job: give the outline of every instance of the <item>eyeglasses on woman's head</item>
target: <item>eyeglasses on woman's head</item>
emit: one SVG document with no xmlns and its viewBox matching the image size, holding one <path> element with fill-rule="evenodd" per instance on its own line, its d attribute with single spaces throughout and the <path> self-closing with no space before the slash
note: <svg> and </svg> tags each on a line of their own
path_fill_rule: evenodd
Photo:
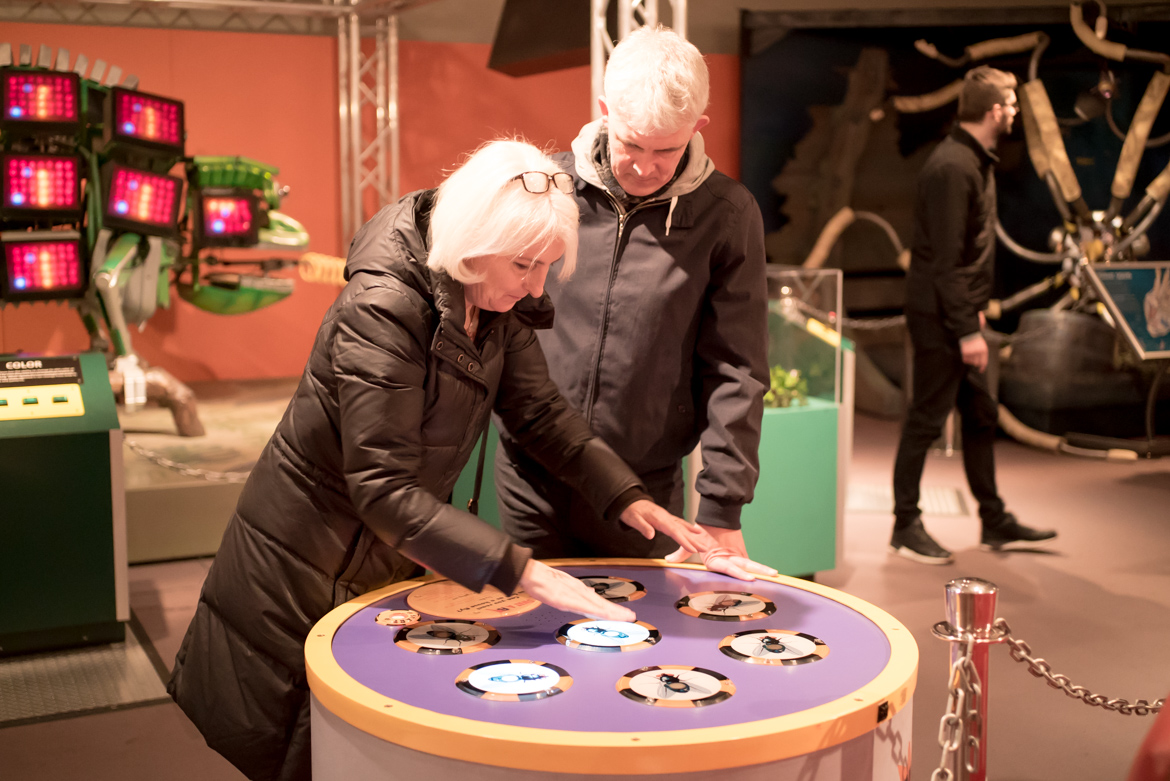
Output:
<svg viewBox="0 0 1170 781">
<path fill-rule="evenodd" d="M 573 178 L 569 173 L 561 172 L 551 174 L 541 171 L 530 171 L 519 174 L 512 179 L 521 181 L 525 189 L 530 193 L 539 194 L 548 192 L 550 183 L 563 193 L 572 194 L 574 190 Z"/>
</svg>

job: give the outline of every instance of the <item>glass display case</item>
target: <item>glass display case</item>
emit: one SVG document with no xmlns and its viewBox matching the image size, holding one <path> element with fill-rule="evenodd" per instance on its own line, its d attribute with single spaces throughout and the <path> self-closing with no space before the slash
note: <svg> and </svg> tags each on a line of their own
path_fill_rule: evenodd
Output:
<svg viewBox="0 0 1170 781">
<path fill-rule="evenodd" d="M 845 473 L 851 449 L 852 417 L 852 344 L 841 334 L 842 275 L 840 269 L 809 269 L 791 266 L 768 266 L 768 358 L 771 386 L 766 394 L 760 449 L 760 477 L 753 502 L 743 509 L 743 529 L 750 556 L 790 575 L 807 575 L 835 568 L 840 553 Z"/>
<path fill-rule="evenodd" d="M 809 398 L 835 403 L 841 403 L 841 361 L 842 339 L 839 314 L 841 307 L 841 271 L 837 269 L 807 269 L 789 266 L 770 266 L 768 270 L 769 330 L 768 360 L 773 380 L 773 404 L 766 398 L 766 406 L 790 406 L 790 401 L 802 405 Z M 785 386 L 798 389 L 797 393 L 785 393 Z"/>
</svg>

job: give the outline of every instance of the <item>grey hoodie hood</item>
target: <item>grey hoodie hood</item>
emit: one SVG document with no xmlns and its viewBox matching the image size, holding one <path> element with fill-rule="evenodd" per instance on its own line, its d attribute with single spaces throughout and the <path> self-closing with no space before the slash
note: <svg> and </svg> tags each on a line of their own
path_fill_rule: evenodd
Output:
<svg viewBox="0 0 1170 781">
<path fill-rule="evenodd" d="M 648 202 L 656 202 L 670 200 L 693 192 L 716 170 L 714 164 L 705 153 L 704 139 L 701 134 L 695 132 L 688 145 L 689 160 L 685 168 L 666 191 Z M 585 125 L 570 146 L 575 156 L 575 167 L 577 175 L 586 182 L 608 192 L 594 166 L 592 152 L 594 141 L 604 124 L 604 119 L 599 119 Z"/>
</svg>

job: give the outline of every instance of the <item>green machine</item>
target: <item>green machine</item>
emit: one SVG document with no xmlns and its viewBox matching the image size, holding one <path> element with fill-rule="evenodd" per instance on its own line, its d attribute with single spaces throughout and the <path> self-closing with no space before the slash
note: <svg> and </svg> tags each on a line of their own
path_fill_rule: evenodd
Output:
<svg viewBox="0 0 1170 781">
<path fill-rule="evenodd" d="M 121 433 L 104 355 L 94 353 L 56 357 L 0 355 L 0 513 L 0 656 L 57 648 L 123 640 L 129 612 Z"/>
</svg>

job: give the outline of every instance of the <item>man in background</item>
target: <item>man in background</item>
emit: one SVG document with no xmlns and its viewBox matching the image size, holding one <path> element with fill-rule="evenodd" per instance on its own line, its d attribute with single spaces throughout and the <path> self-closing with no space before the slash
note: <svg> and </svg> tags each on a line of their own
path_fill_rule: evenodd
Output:
<svg viewBox="0 0 1170 781">
<path fill-rule="evenodd" d="M 600 119 L 584 126 L 569 152 L 556 157 L 573 175 L 581 216 L 577 273 L 568 283 L 550 279 L 545 287 L 556 308 L 552 329 L 538 332 L 554 382 L 599 435 L 635 470 L 646 488 L 630 490 L 629 501 L 647 494 L 672 512 L 682 514 L 684 487 L 681 459 L 701 444 L 696 521 L 717 538 L 721 555 L 746 556 L 740 525 L 741 506 L 751 501 L 757 479 L 762 400 L 768 380 L 764 235 L 758 204 L 744 186 L 718 171 L 705 153 L 702 135 L 709 90 L 707 67 L 698 49 L 670 30 L 643 28 L 631 34 L 614 49 L 607 65 Z M 571 490 L 517 450 L 508 431 L 501 430 L 502 451 L 496 461 L 496 483 L 504 529 L 539 558 L 566 556 L 662 557 L 674 546 L 661 536 L 650 542 L 614 518 L 597 518 Z"/>
<path fill-rule="evenodd" d="M 913 348 L 912 398 L 899 443 L 894 473 L 895 522 L 890 546 L 897 554 L 925 564 L 949 564 L 954 557 L 925 531 L 919 507 L 920 484 L 927 451 L 940 434 L 949 411 L 957 405 L 961 416 L 963 464 L 969 486 L 979 506 L 982 545 L 996 550 L 1019 543 L 1032 544 L 1056 537 L 1056 532 L 1028 528 L 1007 512 L 996 488 L 993 446 L 997 423 L 997 404 L 989 392 L 985 373 L 989 350 L 981 331 L 986 325 L 983 312 L 991 295 L 996 232 L 995 148 L 1000 137 L 1009 133 L 1018 110 L 1015 75 L 981 65 L 966 75 L 959 98 L 957 125 L 931 154 L 918 177 L 915 236 L 907 279 L 906 319 Z"/>
</svg>

